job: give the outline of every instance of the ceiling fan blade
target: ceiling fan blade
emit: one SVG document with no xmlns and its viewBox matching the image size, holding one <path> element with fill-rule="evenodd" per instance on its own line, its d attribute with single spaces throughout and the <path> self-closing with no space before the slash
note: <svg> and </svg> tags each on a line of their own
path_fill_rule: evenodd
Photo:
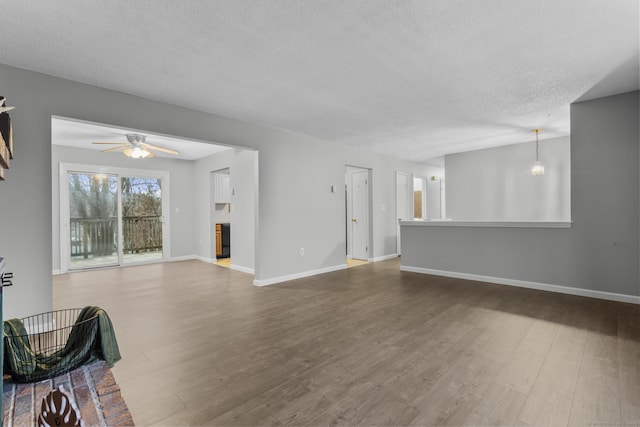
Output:
<svg viewBox="0 0 640 427">
<path fill-rule="evenodd" d="M 125 146 L 118 146 L 120 147 L 107 148 L 109 149 L 102 150 L 102 152 L 109 152 L 120 151 L 126 148 Z"/>
<path fill-rule="evenodd" d="M 179 153 L 178 151 L 161 147 L 160 147 L 145 143 L 143 143 L 139 144 L 151 150 L 154 150 L 170 154 L 178 155 Z"/>
<path fill-rule="evenodd" d="M 128 145 L 128 143 L 124 142 L 92 142 L 92 144 L 110 144 L 112 145 L 117 144 L 124 145 Z"/>
</svg>

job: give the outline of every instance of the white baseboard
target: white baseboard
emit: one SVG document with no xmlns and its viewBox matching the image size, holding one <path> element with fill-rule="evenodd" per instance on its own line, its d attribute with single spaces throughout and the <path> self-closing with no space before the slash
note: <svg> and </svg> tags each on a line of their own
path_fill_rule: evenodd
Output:
<svg viewBox="0 0 640 427">
<path fill-rule="evenodd" d="M 173 262 L 193 260 L 201 260 L 207 262 L 215 262 L 215 260 L 211 260 L 195 255 L 188 255 L 186 256 L 172 257 L 167 260 L 167 262 Z M 97 267 L 100 268 L 106 269 L 111 268 L 118 268 L 130 266 L 144 265 L 149 264 L 156 263 L 159 261 L 153 261 L 149 262 L 145 262 L 126 265 L 120 265 L 104 267 Z M 67 273 L 60 270 L 52 270 L 52 275 L 60 275 Z M 158 262 L 163 262 L 162 260 Z"/>
<path fill-rule="evenodd" d="M 298 273 L 290 275 L 282 276 L 264 280 L 254 280 L 253 284 L 260 287 L 288 281 L 326 273 L 346 269 L 348 264 L 342 264 L 335 266 L 314 270 Z"/>
<path fill-rule="evenodd" d="M 640 304 L 640 296 L 613 293 L 594 290 L 577 288 L 550 284 L 512 279 L 487 276 L 431 269 L 419 267 L 401 266 L 399 270 L 411 272 L 471 280 L 534 289 L 580 296 L 596 298 L 620 302 L 636 304 Z"/>
<path fill-rule="evenodd" d="M 368 259 L 369 262 L 377 262 L 386 260 L 393 259 L 397 258 L 399 256 L 396 254 L 389 254 L 391 255 L 386 255 L 378 257 Z"/>
<path fill-rule="evenodd" d="M 202 257 L 195 255 L 188 255 L 184 256 L 172 257 L 168 260 L 169 262 L 184 261 L 193 260 L 197 259 L 201 260 L 206 261 L 206 259 Z"/>
<path fill-rule="evenodd" d="M 213 258 L 207 258 L 202 256 L 196 255 L 191 255 L 187 256 L 175 257 L 170 259 L 171 262 L 175 261 L 198 260 L 208 263 L 213 264 L 217 264 L 217 259 Z M 230 269 L 250 274 L 255 274 L 254 269 L 242 266 L 231 264 L 229 267 Z"/>
<path fill-rule="evenodd" d="M 231 264 L 230 267 L 230 269 L 253 275 L 255 274 L 254 269 L 237 265 L 233 264 Z"/>
</svg>

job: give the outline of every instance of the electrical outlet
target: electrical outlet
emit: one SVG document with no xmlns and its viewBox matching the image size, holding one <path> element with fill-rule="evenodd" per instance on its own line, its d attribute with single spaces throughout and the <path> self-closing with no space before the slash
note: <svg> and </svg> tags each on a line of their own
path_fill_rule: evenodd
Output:
<svg viewBox="0 0 640 427">
<path fill-rule="evenodd" d="M 299 250 L 300 256 L 304 256 L 305 251 L 304 248 L 300 248 L 300 252 Z"/>
</svg>

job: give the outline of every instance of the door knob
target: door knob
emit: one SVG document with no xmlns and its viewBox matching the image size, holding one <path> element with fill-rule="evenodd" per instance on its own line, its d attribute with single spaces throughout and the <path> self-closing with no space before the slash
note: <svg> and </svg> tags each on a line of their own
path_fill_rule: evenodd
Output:
<svg viewBox="0 0 640 427">
<path fill-rule="evenodd" d="M 352 218 L 352 222 L 357 223 L 357 219 L 356 218 Z"/>
</svg>

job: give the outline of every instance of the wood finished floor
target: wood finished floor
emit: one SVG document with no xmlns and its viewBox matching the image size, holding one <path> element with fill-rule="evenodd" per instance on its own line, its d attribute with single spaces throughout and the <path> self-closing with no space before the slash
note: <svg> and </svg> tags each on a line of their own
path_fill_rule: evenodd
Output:
<svg viewBox="0 0 640 427">
<path fill-rule="evenodd" d="M 230 267 L 231 265 L 231 258 L 222 258 L 216 260 L 216 265 L 224 267 Z"/>
<path fill-rule="evenodd" d="M 106 309 L 114 322 L 123 358 L 113 370 L 137 425 L 509 425 L 532 426 L 638 425 L 640 421 L 640 324 L 639 306 L 455 279 L 400 272 L 398 260 L 391 260 L 261 288 L 252 286 L 253 276 L 199 261 L 187 261 L 54 276 L 54 304 L 57 309 L 94 304 Z"/>
<path fill-rule="evenodd" d="M 364 260 L 356 259 L 349 259 L 349 257 L 346 261 L 347 267 L 350 268 L 368 264 L 368 261 Z"/>
</svg>

